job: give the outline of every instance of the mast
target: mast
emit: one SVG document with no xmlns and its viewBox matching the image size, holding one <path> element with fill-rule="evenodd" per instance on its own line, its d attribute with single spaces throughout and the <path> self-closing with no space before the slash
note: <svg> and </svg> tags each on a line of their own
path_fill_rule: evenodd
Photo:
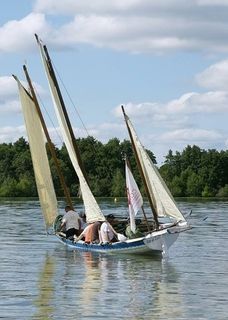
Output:
<svg viewBox="0 0 228 320">
<path fill-rule="evenodd" d="M 159 225 L 157 212 L 150 194 L 145 177 L 138 155 L 136 149 L 132 136 L 130 129 L 127 122 L 127 116 L 126 114 L 123 106 L 121 106 L 122 110 L 125 120 L 130 138 L 134 154 L 135 154 L 135 156 L 138 168 L 142 178 L 144 186 L 146 190 L 147 195 L 150 205 L 153 215 L 155 222 L 157 230 L 159 226 Z"/>
<path fill-rule="evenodd" d="M 32 98 L 34 102 L 40 121 L 47 140 L 49 148 L 55 164 L 62 188 L 63 188 L 64 193 L 67 203 L 68 204 L 73 208 L 72 200 L 67 186 L 66 185 L 64 177 L 60 168 L 59 162 L 57 158 L 56 153 L 45 123 L 43 116 L 41 112 L 40 108 L 34 89 L 30 78 L 26 67 L 24 64 L 23 68 L 28 83 L 31 91 Z"/>
<path fill-rule="evenodd" d="M 42 45 L 44 52 L 46 56 L 46 60 L 49 72 L 55 86 L 61 105 L 69 131 L 71 138 L 74 150 L 75 153 L 80 167 L 83 173 L 84 177 L 88 184 L 88 180 L 81 157 L 76 141 L 73 130 L 69 118 L 64 101 L 59 87 L 58 83 L 53 66 L 52 65 L 51 59 L 46 46 Z M 38 44 L 41 46 L 41 44 L 37 34 L 35 34 L 35 38 L 36 38 Z"/>
</svg>

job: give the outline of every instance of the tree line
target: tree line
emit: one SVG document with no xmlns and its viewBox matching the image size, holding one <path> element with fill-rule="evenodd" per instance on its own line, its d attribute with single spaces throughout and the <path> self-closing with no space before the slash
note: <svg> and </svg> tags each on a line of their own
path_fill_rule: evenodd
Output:
<svg viewBox="0 0 228 320">
<path fill-rule="evenodd" d="M 228 151 L 204 150 L 195 145 L 193 146 L 188 146 L 181 152 L 176 151 L 175 154 L 170 150 L 165 158 L 165 162 L 159 169 L 173 196 L 202 197 L 224 197 L 228 196 Z M 104 144 L 89 135 L 89 137 L 77 139 L 77 143 L 79 148 L 90 187 L 96 197 L 119 197 L 126 196 L 125 183 L 125 170 L 124 157 L 127 156 L 133 173 L 137 183 L 144 197 L 145 193 L 130 143 L 127 139 L 121 142 L 116 138 L 111 139 Z M 0 144 L 0 197 L 37 197 L 37 192 L 28 142 L 22 136 L 14 143 L 4 143 Z M 79 182 L 68 155 L 65 145 L 59 148 L 55 147 L 57 157 L 68 187 L 72 196 L 77 196 L 79 191 Z M 61 187 L 54 162 L 47 146 L 48 156 L 53 180 L 57 196 L 63 196 L 63 191 Z M 153 153 L 149 150 L 147 150 L 152 161 L 156 164 L 156 159 Z"/>
</svg>

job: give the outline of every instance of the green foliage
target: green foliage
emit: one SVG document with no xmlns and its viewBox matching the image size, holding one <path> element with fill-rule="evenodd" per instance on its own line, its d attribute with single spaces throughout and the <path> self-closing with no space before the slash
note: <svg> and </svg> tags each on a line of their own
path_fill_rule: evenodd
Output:
<svg viewBox="0 0 228 320">
<path fill-rule="evenodd" d="M 210 189 L 208 185 L 205 185 L 204 190 L 202 192 L 202 197 L 213 197 L 214 193 L 213 194 L 213 190 Z"/>
<path fill-rule="evenodd" d="M 187 186 L 186 195 L 189 196 L 193 196 L 197 195 L 202 194 L 202 190 L 203 186 L 202 184 L 201 177 L 194 172 L 192 172 L 192 173 L 188 178 L 187 182 Z"/>
<path fill-rule="evenodd" d="M 171 192 L 173 196 L 179 197 L 183 195 L 183 183 L 181 177 L 177 176 L 174 176 L 174 177 L 170 183 L 169 182 L 169 187 Z"/>
<path fill-rule="evenodd" d="M 228 196 L 228 151 L 219 151 L 212 149 L 206 151 L 195 146 L 188 146 L 181 152 L 169 150 L 164 164 L 159 170 L 163 178 L 174 196 L 196 196 L 209 197 L 213 196 L 224 197 Z M 131 146 L 128 140 L 121 142 L 116 138 L 111 139 L 104 144 L 91 137 L 76 139 L 87 176 L 88 182 L 94 195 L 97 196 L 111 196 L 116 197 L 125 196 L 125 174 L 124 157 L 127 156 L 134 176 L 141 192 L 145 195 L 145 191 Z M 14 143 L 5 144 L 7 143 L 0 144 L 0 197 L 33 196 L 37 196 L 36 186 L 28 142 L 23 137 Z M 79 181 L 70 160 L 65 146 L 64 145 L 59 149 L 55 147 L 60 166 L 72 196 L 77 196 L 79 191 Z M 58 196 L 63 196 L 63 191 L 59 179 L 55 165 L 48 148 L 47 148 L 52 176 L 56 192 Z M 156 159 L 151 151 L 147 150 L 152 161 L 156 164 Z"/>
<path fill-rule="evenodd" d="M 181 153 L 177 151 L 175 155 L 170 149 L 166 158 L 165 164 L 159 170 L 174 196 L 191 196 L 208 197 L 221 196 L 221 194 L 226 194 L 226 190 L 225 185 L 228 184 L 228 151 L 218 151 L 214 149 L 204 150 L 195 145 L 191 146 L 188 145 Z"/>
<path fill-rule="evenodd" d="M 224 187 L 220 188 L 217 194 L 218 197 L 228 197 L 228 185 L 227 183 Z"/>
<path fill-rule="evenodd" d="M 111 196 L 116 197 L 121 197 L 126 196 L 125 189 L 125 179 L 120 169 L 117 169 L 114 176 L 113 177 L 112 181 Z"/>
<path fill-rule="evenodd" d="M 122 143 L 116 138 L 111 139 L 105 144 L 103 144 L 92 137 L 77 139 L 77 144 L 79 148 L 82 160 L 87 176 L 88 182 L 95 196 L 125 196 L 125 178 L 124 156 L 127 156 L 140 187 L 142 188 L 141 181 L 133 154 L 130 142 L 125 139 Z M 37 196 L 37 192 L 29 146 L 28 142 L 22 137 L 14 143 L 5 144 L 7 143 L 0 144 L 0 197 Z M 79 183 L 78 179 L 68 155 L 65 144 L 59 149 L 55 147 L 59 164 L 68 187 L 72 196 L 78 196 L 79 192 Z M 47 145 L 47 151 L 53 180 L 57 196 L 64 196 L 63 192 L 57 172 L 55 164 Z M 151 158 L 155 161 L 155 157 L 151 151 L 150 154 Z"/>
<path fill-rule="evenodd" d="M 10 177 L 6 177 L 6 178 L 3 182 L 0 187 L 0 196 L 3 197 L 15 197 L 19 196 L 19 191 L 17 187 L 17 183 L 16 179 Z"/>
</svg>

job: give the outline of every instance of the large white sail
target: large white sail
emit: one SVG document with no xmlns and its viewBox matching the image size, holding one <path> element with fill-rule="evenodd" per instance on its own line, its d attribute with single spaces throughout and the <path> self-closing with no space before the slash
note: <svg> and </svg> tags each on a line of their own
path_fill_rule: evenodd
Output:
<svg viewBox="0 0 228 320">
<path fill-rule="evenodd" d="M 59 124 L 63 138 L 65 144 L 72 163 L 78 177 L 83 200 L 85 208 L 85 213 L 87 218 L 87 222 L 89 223 L 97 221 L 104 221 L 105 218 L 99 207 L 95 198 L 92 193 L 84 176 L 75 153 L 73 143 L 65 117 L 62 108 L 60 99 L 54 82 L 50 74 L 50 71 L 44 50 L 41 44 L 39 43 L 40 50 L 42 59 L 45 69 L 53 102 L 55 109 L 56 114 Z"/>
<path fill-rule="evenodd" d="M 164 216 L 168 216 L 173 218 L 178 221 L 180 220 L 185 221 L 185 219 L 176 204 L 174 199 L 165 183 L 160 174 L 147 153 L 145 149 L 139 140 L 132 124 L 126 114 L 125 118 L 132 136 L 133 141 L 135 146 L 138 157 L 141 164 L 148 188 L 148 190 L 153 200 L 156 211 L 158 216 L 160 217 Z"/>
<path fill-rule="evenodd" d="M 43 131 L 39 117 L 37 112 L 36 107 L 32 99 L 26 90 L 22 85 L 19 80 L 17 80 L 20 98 L 25 122 L 29 143 L 33 165 L 36 183 L 40 202 L 44 219 L 46 225 L 46 229 L 51 227 L 57 215 L 58 210 L 57 207 L 57 200 L 54 188 L 49 165 L 45 144 L 45 140 Z"/>
</svg>

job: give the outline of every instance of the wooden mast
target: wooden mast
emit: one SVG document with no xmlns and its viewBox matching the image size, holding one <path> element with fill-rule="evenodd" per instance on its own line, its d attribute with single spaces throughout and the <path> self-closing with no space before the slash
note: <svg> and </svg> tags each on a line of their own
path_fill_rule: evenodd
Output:
<svg viewBox="0 0 228 320">
<path fill-rule="evenodd" d="M 61 185 L 63 189 L 67 204 L 71 206 L 73 210 L 73 205 L 71 197 L 69 191 L 68 187 L 66 185 L 64 177 L 61 170 L 53 144 L 51 140 L 42 114 L 40 108 L 32 83 L 27 70 L 26 66 L 24 64 L 23 68 L 29 87 L 31 91 L 32 98 L 36 108 L 42 127 L 45 134 L 52 157 L 56 166 L 57 171 L 60 181 Z"/>
<path fill-rule="evenodd" d="M 143 171 L 136 149 L 131 132 L 127 122 L 127 116 L 126 114 L 123 106 L 121 106 L 122 110 L 125 120 L 130 138 L 132 146 L 135 156 L 138 168 L 142 178 L 147 195 L 150 205 L 154 218 L 156 226 L 157 230 L 159 226 L 159 225 L 157 213 L 152 200 L 148 187 Z"/>
<path fill-rule="evenodd" d="M 50 75 L 54 83 L 61 105 L 69 131 L 74 149 L 79 166 L 81 169 L 86 180 L 86 181 L 88 185 L 88 180 L 80 154 L 76 141 L 74 134 L 73 129 L 70 122 L 69 118 L 64 101 L 59 87 L 58 83 L 53 66 L 52 65 L 51 59 L 48 52 L 47 48 L 44 44 L 43 49 L 46 56 L 46 61 Z M 42 46 L 36 33 L 35 36 L 35 37 L 37 41 L 38 45 Z"/>
</svg>

